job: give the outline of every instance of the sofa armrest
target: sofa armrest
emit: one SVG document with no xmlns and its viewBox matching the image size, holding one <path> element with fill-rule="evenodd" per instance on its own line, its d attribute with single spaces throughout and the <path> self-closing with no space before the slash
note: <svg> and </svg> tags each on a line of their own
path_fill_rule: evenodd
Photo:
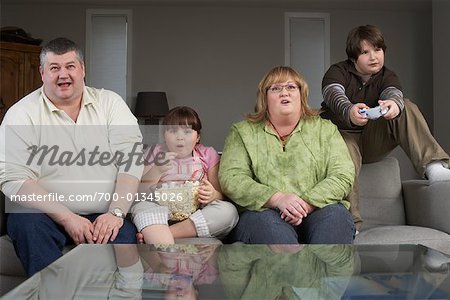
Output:
<svg viewBox="0 0 450 300">
<path fill-rule="evenodd" d="M 446 232 L 450 235 L 450 182 L 438 182 L 428 186 L 428 181 L 424 180 L 409 180 L 402 183 L 404 201 L 405 205 L 406 221 L 408 225 L 421 226 L 428 227 Z"/>
</svg>

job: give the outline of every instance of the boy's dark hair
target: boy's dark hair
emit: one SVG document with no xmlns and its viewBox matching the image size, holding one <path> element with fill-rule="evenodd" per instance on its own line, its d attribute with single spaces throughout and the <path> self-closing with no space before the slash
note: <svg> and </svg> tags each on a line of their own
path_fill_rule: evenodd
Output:
<svg viewBox="0 0 450 300">
<path fill-rule="evenodd" d="M 188 126 L 194 130 L 199 134 L 201 133 L 202 124 L 198 115 L 196 111 L 190 107 L 184 106 L 177 106 L 169 111 L 164 118 L 162 122 L 166 130 L 174 126 Z"/>
<path fill-rule="evenodd" d="M 371 44 L 374 47 L 383 49 L 383 51 L 386 51 L 386 47 L 383 35 L 381 31 L 377 26 L 371 25 L 366 25 L 362 26 L 359 26 L 351 30 L 348 35 L 346 45 L 346 51 L 347 55 L 350 60 L 356 61 L 361 53 L 361 42 L 364 40 Z"/>
<path fill-rule="evenodd" d="M 50 41 L 42 47 L 40 54 L 40 64 L 42 68 L 45 64 L 47 52 L 51 52 L 58 55 L 62 55 L 66 53 L 71 51 L 75 51 L 77 58 L 81 64 L 84 64 L 84 58 L 83 53 L 79 46 L 74 42 L 68 39 L 63 37 L 59 37 Z"/>
</svg>

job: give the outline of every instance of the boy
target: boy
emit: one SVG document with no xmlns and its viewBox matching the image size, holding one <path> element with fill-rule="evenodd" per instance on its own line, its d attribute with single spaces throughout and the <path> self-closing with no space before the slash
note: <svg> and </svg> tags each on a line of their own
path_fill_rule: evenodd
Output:
<svg viewBox="0 0 450 300">
<path fill-rule="evenodd" d="M 396 74 L 384 66 L 384 55 L 386 47 L 382 33 L 378 27 L 372 25 L 358 26 L 351 30 L 347 38 L 346 51 L 348 59 L 332 65 L 323 77 L 322 86 L 323 99 L 321 116 L 332 121 L 337 125 L 348 147 L 355 166 L 357 179 L 362 163 L 369 163 L 379 161 L 397 146 L 400 145 L 408 156 L 419 174 L 428 178 L 430 184 L 439 181 L 450 181 L 449 156 L 441 147 L 433 137 L 423 116 L 416 105 L 404 98 L 399 80 Z M 358 230 L 362 221 L 358 208 L 358 187 L 355 179 L 353 190 L 348 197 L 351 204 L 351 211 Z M 370 108 L 378 107 L 373 115 L 365 113 Z"/>
</svg>

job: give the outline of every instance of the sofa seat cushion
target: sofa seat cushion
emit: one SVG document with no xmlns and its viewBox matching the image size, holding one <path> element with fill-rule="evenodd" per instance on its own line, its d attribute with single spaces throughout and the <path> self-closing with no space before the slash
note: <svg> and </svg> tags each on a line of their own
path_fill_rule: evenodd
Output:
<svg viewBox="0 0 450 300">
<path fill-rule="evenodd" d="M 362 230 L 371 228 L 376 226 L 391 225 L 405 225 L 405 213 L 404 204 L 402 196 L 402 186 L 398 161 L 392 157 L 388 157 L 376 163 L 364 164 L 359 175 L 359 207 L 361 215 L 363 219 Z"/>
<path fill-rule="evenodd" d="M 0 237 L 0 265 L 1 275 L 24 277 L 26 278 L 26 274 L 24 269 L 20 261 L 15 252 L 15 250 L 12 242 L 8 235 L 4 235 Z M 63 254 L 65 254 L 75 247 L 74 245 L 72 246 L 66 246 L 63 250 Z"/>
<path fill-rule="evenodd" d="M 9 237 L 6 235 L 0 236 L 0 253 L 1 253 L 0 257 L 1 275 L 15 276 L 26 277 L 26 273 L 25 272 L 20 261 L 16 255 L 13 244 Z"/>
<path fill-rule="evenodd" d="M 357 244 L 421 244 L 440 251 L 450 255 L 450 235 L 438 230 L 424 227 L 402 225 L 404 226 L 384 226 L 376 227 L 361 231 L 356 237 L 354 243 Z"/>
</svg>

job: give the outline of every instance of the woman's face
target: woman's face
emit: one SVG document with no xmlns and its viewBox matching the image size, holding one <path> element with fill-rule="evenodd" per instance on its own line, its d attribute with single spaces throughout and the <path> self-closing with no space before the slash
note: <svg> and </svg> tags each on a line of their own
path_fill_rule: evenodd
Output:
<svg viewBox="0 0 450 300">
<path fill-rule="evenodd" d="M 300 90 L 297 84 L 292 80 L 288 80 L 288 81 L 277 83 L 270 86 L 267 92 L 268 111 L 271 118 L 281 118 L 289 116 L 295 116 L 300 118 L 301 104 L 300 94 Z"/>
<path fill-rule="evenodd" d="M 200 137 L 197 132 L 193 129 L 186 126 L 172 126 L 166 129 L 164 134 L 165 142 L 169 151 L 172 152 L 178 153 L 177 158 L 185 158 L 192 155 L 192 152 L 195 146 L 199 141 Z"/>
</svg>

